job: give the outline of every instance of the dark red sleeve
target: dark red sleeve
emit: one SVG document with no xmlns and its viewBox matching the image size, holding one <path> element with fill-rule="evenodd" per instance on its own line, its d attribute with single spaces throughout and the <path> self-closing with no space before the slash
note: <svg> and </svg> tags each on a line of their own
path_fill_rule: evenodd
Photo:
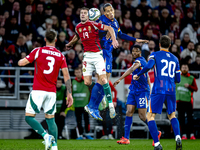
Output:
<svg viewBox="0 0 200 150">
<path fill-rule="evenodd" d="M 193 82 L 191 86 L 190 84 L 188 88 L 192 91 L 196 91 L 197 93 L 198 89 L 196 82 L 196 79 L 194 77 Z"/>
<path fill-rule="evenodd" d="M 111 81 L 109 81 L 109 84 L 112 92 L 113 90 L 114 94 L 113 102 L 117 102 L 117 91 L 113 85 Z"/>
</svg>

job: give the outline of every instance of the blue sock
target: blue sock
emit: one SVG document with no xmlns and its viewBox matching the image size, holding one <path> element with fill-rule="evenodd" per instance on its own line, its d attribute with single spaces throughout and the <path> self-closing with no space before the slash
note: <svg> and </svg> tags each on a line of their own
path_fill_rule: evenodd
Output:
<svg viewBox="0 0 200 150">
<path fill-rule="evenodd" d="M 179 122 L 177 118 L 172 118 L 171 121 L 171 123 L 175 136 L 180 135 L 180 131 Z"/>
<path fill-rule="evenodd" d="M 90 102 L 88 104 L 89 107 L 95 109 L 99 107 L 95 105 L 97 105 L 97 102 L 95 102 L 99 100 L 98 99 L 99 95 L 98 97 L 99 93 L 98 93 L 101 89 L 102 85 L 101 85 L 98 83 L 96 83 L 92 89 L 90 100 Z"/>
<path fill-rule="evenodd" d="M 147 120 L 147 119 L 144 121 L 143 122 L 147 125 L 148 125 Z"/>
<path fill-rule="evenodd" d="M 124 136 L 125 138 L 129 139 L 130 132 L 130 128 L 132 123 L 132 117 L 126 116 L 125 120 L 124 133 L 125 131 Z"/>
<path fill-rule="evenodd" d="M 154 143 L 155 143 L 159 142 L 158 137 L 158 133 L 157 126 L 155 122 L 155 120 L 152 120 L 148 122 L 148 124 L 149 130 L 154 141 Z"/>
</svg>

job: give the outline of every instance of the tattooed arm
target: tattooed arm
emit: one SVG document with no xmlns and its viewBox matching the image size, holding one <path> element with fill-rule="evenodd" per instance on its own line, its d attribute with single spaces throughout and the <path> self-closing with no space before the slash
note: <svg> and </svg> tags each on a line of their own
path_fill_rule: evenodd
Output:
<svg viewBox="0 0 200 150">
<path fill-rule="evenodd" d="M 68 106 L 69 108 L 73 103 L 73 101 L 71 87 L 71 81 L 70 76 L 68 70 L 68 68 L 63 68 L 62 71 L 64 79 L 65 85 L 66 85 L 67 93 L 67 99 L 66 103 Z"/>
</svg>

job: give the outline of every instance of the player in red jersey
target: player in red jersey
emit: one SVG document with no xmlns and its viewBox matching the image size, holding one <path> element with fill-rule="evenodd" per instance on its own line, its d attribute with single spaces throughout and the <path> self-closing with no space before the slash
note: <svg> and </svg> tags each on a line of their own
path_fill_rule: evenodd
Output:
<svg viewBox="0 0 200 150">
<path fill-rule="evenodd" d="M 33 88 L 34 89 L 31 91 L 26 107 L 25 121 L 39 134 L 43 136 L 45 146 L 45 150 L 52 148 L 52 150 L 57 150 L 57 127 L 55 123 L 54 115 L 56 111 L 56 85 L 58 74 L 61 67 L 67 89 L 67 104 L 69 108 L 73 103 L 71 92 L 71 80 L 69 75 L 67 66 L 65 58 L 60 51 L 55 48 L 55 44 L 57 35 L 56 31 L 51 29 L 47 31 L 45 36 L 46 46 L 37 48 L 34 49 L 26 58 L 19 60 L 18 65 L 20 66 L 24 66 L 35 61 L 34 79 Z M 41 107 L 43 107 L 47 124 L 48 124 L 49 134 L 45 131 L 39 122 L 35 119 L 36 113 L 40 112 Z"/>
<path fill-rule="evenodd" d="M 96 119 L 102 120 L 102 118 L 99 114 L 98 107 L 101 101 L 98 100 L 98 92 L 102 90 L 105 94 L 107 98 L 109 103 L 110 117 L 113 118 L 116 116 L 114 106 L 112 101 L 112 97 L 111 90 L 106 77 L 105 63 L 103 58 L 102 49 L 100 45 L 99 34 L 99 30 L 104 30 L 109 32 L 111 36 L 112 40 L 112 44 L 114 48 L 118 48 L 118 42 L 117 42 L 113 28 L 93 21 L 89 21 L 88 15 L 88 11 L 89 9 L 85 7 L 83 7 L 80 12 L 80 18 L 81 22 L 76 26 L 76 34 L 73 38 L 65 47 L 69 48 L 75 44 L 78 40 L 80 38 L 84 47 L 83 71 L 84 81 L 85 85 L 90 86 L 88 87 L 93 87 L 92 90 L 91 98 L 89 104 L 85 106 L 85 110 L 93 117 Z M 92 72 L 95 70 L 98 75 L 98 80 L 96 84 L 94 86 L 92 83 Z"/>
</svg>

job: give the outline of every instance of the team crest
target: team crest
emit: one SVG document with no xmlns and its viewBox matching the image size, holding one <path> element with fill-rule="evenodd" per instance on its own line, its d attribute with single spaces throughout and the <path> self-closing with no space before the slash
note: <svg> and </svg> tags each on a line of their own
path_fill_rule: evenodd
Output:
<svg viewBox="0 0 200 150">
<path fill-rule="evenodd" d="M 84 68 L 81 70 L 84 72 L 86 72 L 86 69 Z"/>
<path fill-rule="evenodd" d="M 82 28 L 79 28 L 79 32 L 82 32 Z"/>
<path fill-rule="evenodd" d="M 91 31 L 91 27 L 89 26 L 88 25 L 88 30 Z"/>
</svg>

